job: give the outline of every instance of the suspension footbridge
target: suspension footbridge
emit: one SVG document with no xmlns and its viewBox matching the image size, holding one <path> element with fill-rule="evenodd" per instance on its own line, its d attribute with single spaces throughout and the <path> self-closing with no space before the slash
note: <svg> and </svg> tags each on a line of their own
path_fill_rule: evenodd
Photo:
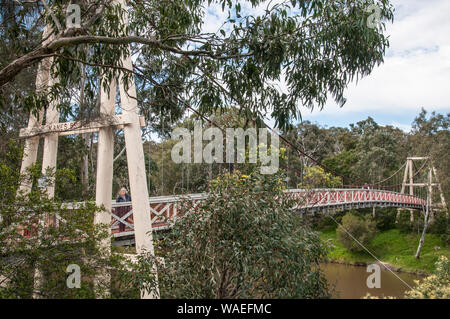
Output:
<svg viewBox="0 0 450 319">
<path fill-rule="evenodd" d="M 429 158 L 423 157 L 409 157 L 405 163 L 391 176 L 379 182 L 371 184 L 364 184 L 360 187 L 352 186 L 345 188 L 290 189 L 285 189 L 285 195 L 297 203 L 293 208 L 295 213 L 304 214 L 316 214 L 365 208 L 385 208 L 389 207 L 403 209 L 423 211 L 427 204 L 427 194 L 431 193 L 434 187 L 440 187 L 439 183 L 434 182 L 433 178 L 435 171 L 430 162 Z M 200 201 L 205 199 L 209 194 L 203 193 L 150 197 L 149 200 L 152 229 L 158 231 L 169 229 L 177 219 L 182 218 L 180 211 L 182 203 L 188 201 L 194 206 Z M 112 234 L 119 244 L 132 244 L 134 240 L 134 230 L 133 207 L 131 202 L 119 202 L 112 201 L 111 220 Z M 441 197 L 442 201 L 433 207 L 446 208 L 445 200 Z M 422 161 L 422 166 L 416 167 L 413 161 Z M 116 213 L 122 208 L 122 214 Z"/>
<path fill-rule="evenodd" d="M 285 191 L 285 194 L 298 203 L 293 209 L 301 214 L 308 213 L 324 213 L 330 211 L 357 209 L 371 207 L 391 207 L 422 210 L 426 204 L 426 200 L 417 196 L 384 190 L 368 189 L 290 189 Z M 149 197 L 152 226 L 153 230 L 157 231 L 170 228 L 177 219 L 182 217 L 179 213 L 179 208 L 182 201 L 192 201 L 194 206 L 196 202 L 206 199 L 207 194 L 202 193 L 198 194 L 190 194 L 171 196 Z M 112 207 L 112 233 L 115 238 L 129 237 L 134 235 L 133 212 L 131 202 L 123 202 L 117 203 L 113 200 Z M 125 207 L 129 209 L 127 213 L 121 217 L 116 214 L 116 210 L 120 207 Z M 125 229 L 119 231 L 119 224 L 125 225 Z"/>
</svg>

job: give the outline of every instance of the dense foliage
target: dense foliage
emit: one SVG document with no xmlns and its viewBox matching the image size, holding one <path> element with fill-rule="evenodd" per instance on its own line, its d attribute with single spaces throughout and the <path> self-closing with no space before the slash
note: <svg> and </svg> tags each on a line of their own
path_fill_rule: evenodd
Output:
<svg viewBox="0 0 450 319">
<path fill-rule="evenodd" d="M 180 210 L 185 216 L 175 224 L 170 233 L 158 241 L 157 249 L 161 251 L 165 262 L 157 264 L 161 297 L 170 298 L 323 298 L 329 296 L 327 284 L 318 266 L 327 252 L 316 233 L 305 227 L 300 216 L 292 213 L 293 202 L 284 197 L 282 183 L 279 176 L 270 176 L 253 174 L 249 176 L 236 172 L 232 174 L 225 174 L 212 181 L 206 200 L 193 204 L 187 201 Z"/>
<path fill-rule="evenodd" d="M 93 225 L 94 214 L 102 209 L 89 202 L 76 204 L 76 210 L 72 209 L 70 203 L 64 203 L 57 199 L 49 199 L 44 189 L 34 187 L 28 195 L 18 190 L 18 185 L 25 179 L 31 178 L 36 181 L 41 175 L 39 165 L 34 166 L 26 175 L 20 176 L 16 167 L 9 163 L 20 160 L 21 152 L 12 142 L 7 158 L 0 158 L 0 185 L 2 185 L 0 201 L 0 298 L 54 298 L 137 297 L 139 293 L 136 289 L 136 277 L 129 270 L 134 265 L 121 254 L 112 253 L 99 243 L 110 236 L 107 230 L 108 225 Z M 73 270 L 69 265 L 78 265 L 82 279 L 79 288 L 69 288 L 66 282 Z M 49 174 L 49 183 L 53 183 L 54 175 Z M 112 277 L 113 286 L 111 287 L 108 276 Z M 98 278 L 95 286 L 94 278 Z"/>
<path fill-rule="evenodd" d="M 375 236 L 376 232 L 376 226 L 375 222 L 366 217 L 367 218 L 362 218 L 353 214 L 354 213 L 348 212 L 342 219 L 341 223 L 337 229 L 337 233 L 339 241 L 350 251 L 363 251 L 365 246 L 370 243 L 371 239 Z"/>
<path fill-rule="evenodd" d="M 436 264 L 436 268 L 434 273 L 426 278 L 422 281 L 416 281 L 417 286 L 412 289 L 405 294 L 406 298 L 417 299 L 450 299 L 450 262 L 446 256 L 441 256 Z"/>
<path fill-rule="evenodd" d="M 312 167 L 307 167 L 304 174 L 302 183 L 298 184 L 299 188 L 307 189 L 312 188 L 339 188 L 342 184 L 342 180 L 338 177 L 334 176 L 330 173 L 325 172 L 323 168 L 318 166 L 314 166 Z"/>
<path fill-rule="evenodd" d="M 8 90 L 16 76 L 30 65 L 34 65 L 45 57 L 53 56 L 55 60 L 53 67 L 54 74 L 60 76 L 60 83 L 51 87 L 51 95 L 33 94 L 37 98 L 29 99 L 27 94 L 17 92 L 18 101 L 27 101 L 28 108 L 40 108 L 50 98 L 60 97 L 70 102 L 70 88 L 85 80 L 87 96 L 95 97 L 99 85 L 98 76 L 104 74 L 109 82 L 117 71 L 123 73 L 126 79 L 133 75 L 139 75 L 139 88 L 138 99 L 142 101 L 143 113 L 151 120 L 181 116 L 185 108 L 183 96 L 188 95 L 188 102 L 203 112 L 209 112 L 228 105 L 238 105 L 242 112 L 260 118 L 268 114 L 275 118 L 279 127 L 285 127 L 299 116 L 299 105 L 322 107 L 330 97 L 340 105 L 345 103 L 344 90 L 351 81 L 369 75 L 373 68 L 383 62 L 384 53 L 389 44 L 385 31 L 385 24 L 393 21 L 393 8 L 387 0 L 350 1 L 346 0 L 291 0 L 267 5 L 263 10 L 251 10 L 255 7 L 265 5 L 263 0 L 233 1 L 225 0 L 129 1 L 126 8 L 120 6 L 118 1 L 75 1 L 81 8 L 81 26 L 70 29 L 65 23 L 67 2 L 59 0 L 48 1 L 49 10 L 44 10 L 40 1 L 23 4 L 13 1 L 2 1 L 0 14 L 4 28 L 0 36 L 5 43 L 4 50 L 5 59 L 0 60 L 0 88 Z M 204 32 L 205 12 L 212 6 L 219 7 L 224 14 L 213 32 Z M 120 56 L 127 51 L 130 44 L 137 57 L 134 70 L 121 69 Z M 52 38 L 45 42 L 35 37 L 47 23 Z M 374 26 L 367 22 L 373 14 L 367 9 L 375 4 L 379 9 L 379 18 Z M 120 17 L 129 8 L 129 27 Z M 289 90 L 279 90 L 278 83 L 283 77 Z M 71 103 L 60 105 L 68 113 L 72 112 Z M 5 105 L 8 101 L 0 95 L 0 104 Z M 7 45 L 20 39 L 13 48 Z M 82 71 L 85 66 L 90 67 L 87 72 Z"/>
</svg>

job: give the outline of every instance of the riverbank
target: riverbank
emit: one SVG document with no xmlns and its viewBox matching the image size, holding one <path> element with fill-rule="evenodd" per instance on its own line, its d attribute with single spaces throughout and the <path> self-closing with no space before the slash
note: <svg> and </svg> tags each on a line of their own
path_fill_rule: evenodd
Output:
<svg viewBox="0 0 450 319">
<path fill-rule="evenodd" d="M 422 250 L 420 259 L 414 258 L 416 251 L 420 236 L 416 234 L 407 234 L 401 233 L 396 229 L 392 229 L 377 234 L 368 247 L 373 254 L 384 263 L 385 263 L 394 271 L 413 273 L 421 275 L 425 275 L 433 272 L 435 263 L 440 255 L 444 255 L 450 257 L 450 247 L 443 247 L 439 236 L 432 234 L 427 234 Z M 332 248 L 328 256 L 330 262 L 340 263 L 354 265 L 363 265 L 376 262 L 376 260 L 366 252 L 352 252 L 346 249 L 337 239 L 336 229 L 331 230 L 320 231 L 320 236 L 322 240 L 329 242 Z"/>
<path fill-rule="evenodd" d="M 344 264 L 332 263 L 322 263 L 320 267 L 331 289 L 333 299 L 358 299 L 363 298 L 369 294 L 374 297 L 383 298 L 389 296 L 397 298 L 404 298 L 405 292 L 416 285 L 415 281 L 423 279 L 423 277 L 414 274 L 406 273 L 395 273 L 395 275 L 384 268 L 380 268 L 380 282 L 381 284 L 379 288 L 370 288 L 367 284 L 367 280 L 370 273 L 367 272 L 366 267 L 361 267 Z"/>
</svg>

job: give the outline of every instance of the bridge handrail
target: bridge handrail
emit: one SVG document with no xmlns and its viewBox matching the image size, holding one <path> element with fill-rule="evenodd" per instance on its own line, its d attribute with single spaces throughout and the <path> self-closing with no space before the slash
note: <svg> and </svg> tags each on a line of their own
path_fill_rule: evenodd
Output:
<svg viewBox="0 0 450 319">
<path fill-rule="evenodd" d="M 403 196 L 407 198 L 411 198 L 425 200 L 421 198 L 413 195 L 407 194 L 402 194 L 397 192 L 386 190 L 373 189 L 351 188 L 316 188 L 312 189 L 289 189 L 285 190 L 285 193 L 313 193 L 326 192 L 330 193 L 343 192 L 351 192 L 353 191 L 358 192 L 362 191 L 373 192 L 379 192 L 383 193 L 399 195 Z M 194 194 L 176 195 L 167 195 L 163 196 L 149 197 L 150 204 L 179 202 L 184 199 L 193 200 L 201 200 L 207 198 L 207 193 L 192 193 Z M 73 202 L 71 203 L 63 203 L 64 207 L 68 209 L 76 209 L 80 206 L 86 202 Z M 111 200 L 112 208 L 127 206 L 132 206 L 132 202 L 116 202 L 115 200 Z"/>
<path fill-rule="evenodd" d="M 373 189 L 368 189 L 354 188 L 350 189 L 346 188 L 316 188 L 314 189 L 289 189 L 285 190 L 285 193 L 313 193 L 326 192 L 330 193 L 343 192 L 350 192 L 354 191 L 358 192 L 362 191 L 369 192 L 378 192 L 404 196 L 404 197 L 417 199 L 424 200 L 421 198 L 413 195 L 407 194 L 402 194 L 397 192 L 385 190 Z M 150 197 L 150 204 L 178 202 L 184 199 L 193 200 L 201 200 L 207 198 L 207 193 L 193 193 L 195 194 L 177 195 L 170 195 L 166 196 Z M 116 207 L 131 206 L 133 202 L 121 202 L 117 203 L 114 199 L 111 204 L 114 209 Z"/>
</svg>

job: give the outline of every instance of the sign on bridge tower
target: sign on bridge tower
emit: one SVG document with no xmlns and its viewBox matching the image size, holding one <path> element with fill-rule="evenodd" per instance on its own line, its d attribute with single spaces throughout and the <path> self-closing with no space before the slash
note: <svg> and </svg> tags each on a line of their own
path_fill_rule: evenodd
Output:
<svg viewBox="0 0 450 319">
<path fill-rule="evenodd" d="M 26 139 L 21 171 L 23 173 L 36 162 L 40 137 L 44 137 L 43 162 L 42 168 L 44 176 L 48 169 L 56 170 L 58 142 L 58 136 L 98 132 L 97 170 L 96 181 L 96 205 L 106 207 L 105 211 L 96 214 L 94 223 L 111 225 L 111 213 L 113 170 L 114 140 L 114 129 L 123 129 L 125 138 L 128 170 L 135 228 L 135 238 L 136 250 L 138 254 L 144 252 L 154 254 L 150 208 L 144 157 L 141 135 L 141 126 L 145 125 L 143 118 L 139 116 L 139 111 L 136 98 L 136 90 L 133 78 L 129 79 L 128 88 L 125 88 L 123 76 L 119 74 L 118 78 L 112 80 L 107 91 L 100 83 L 100 117 L 88 122 L 82 121 L 59 123 L 58 101 L 53 101 L 46 112 L 45 123 L 43 123 L 43 111 L 38 116 L 30 115 L 28 127 L 20 131 L 20 136 Z M 37 90 L 43 91 L 59 80 L 52 77 L 50 73 L 52 58 L 45 58 L 39 65 L 36 83 Z M 122 57 L 122 67 L 129 70 L 133 69 L 131 58 L 128 54 Z M 119 89 L 122 114 L 115 114 L 115 108 L 117 85 Z M 54 197 L 54 186 L 52 182 L 46 186 L 49 197 Z M 25 193 L 31 190 L 31 182 L 26 182 L 20 186 Z M 101 243 L 105 248 L 110 249 L 111 241 L 110 237 Z M 147 298 L 155 297 L 147 292 L 141 292 L 141 298 Z M 121 4 L 125 9 L 125 0 L 115 0 Z M 126 13 L 123 17 L 126 26 L 127 20 Z"/>
</svg>

